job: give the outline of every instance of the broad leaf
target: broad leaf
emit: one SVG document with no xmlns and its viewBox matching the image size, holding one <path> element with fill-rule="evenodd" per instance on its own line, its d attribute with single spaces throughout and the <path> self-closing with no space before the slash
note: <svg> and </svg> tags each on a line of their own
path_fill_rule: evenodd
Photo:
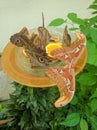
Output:
<svg viewBox="0 0 97 130">
<path fill-rule="evenodd" d="M 97 87 L 96 89 L 90 98 L 90 99 L 97 98 Z"/>
<path fill-rule="evenodd" d="M 85 23 L 83 19 L 79 18 L 78 18 L 76 13 L 69 13 L 67 16 L 71 21 L 75 23 L 80 25 L 84 25 Z"/>
<path fill-rule="evenodd" d="M 93 11 L 95 12 L 92 12 L 92 14 L 97 14 L 97 11 Z"/>
<path fill-rule="evenodd" d="M 90 25 L 94 25 L 97 21 L 97 16 L 95 16 L 93 17 L 89 19 L 88 18 L 89 24 Z"/>
<path fill-rule="evenodd" d="M 93 99 L 93 101 L 92 99 L 90 103 L 87 104 L 90 106 L 90 107 L 93 113 L 96 109 L 97 111 L 97 99 Z"/>
<path fill-rule="evenodd" d="M 93 130 L 97 130 L 97 116 L 94 116 L 94 115 L 90 117 L 90 119 L 92 126 Z"/>
<path fill-rule="evenodd" d="M 97 29 L 91 27 L 90 30 L 90 35 L 92 39 L 92 41 L 96 43 L 97 45 Z"/>
<path fill-rule="evenodd" d="M 71 102 L 70 103 L 70 104 L 75 105 L 78 103 L 78 99 L 77 96 L 74 96 Z"/>
<path fill-rule="evenodd" d="M 58 18 L 54 19 L 54 20 L 50 22 L 49 26 L 57 26 L 61 25 L 66 22 L 63 18 Z"/>
<path fill-rule="evenodd" d="M 97 4 L 97 0 L 94 0 L 93 3 L 96 4 Z"/>
<path fill-rule="evenodd" d="M 96 76 L 92 75 L 89 73 L 82 73 L 77 80 L 81 85 L 85 85 L 88 86 L 89 85 L 90 86 L 95 84 L 97 80 Z"/>
<path fill-rule="evenodd" d="M 84 110 L 86 114 L 87 117 L 91 117 L 93 114 L 89 106 L 84 104 L 85 105 Z"/>
<path fill-rule="evenodd" d="M 97 10 L 97 5 L 93 4 L 88 7 L 91 9 Z"/>
<path fill-rule="evenodd" d="M 91 42 L 93 41 L 89 41 L 87 42 L 88 54 L 88 61 L 87 61 L 89 64 L 97 66 L 97 48 L 95 44 L 96 43 Z"/>
<path fill-rule="evenodd" d="M 80 126 L 81 130 L 88 130 L 88 124 L 85 119 L 81 118 L 80 122 Z"/>
<path fill-rule="evenodd" d="M 91 65 L 92 64 L 87 64 L 85 68 L 85 70 L 93 75 L 96 75 L 97 77 L 97 66 Z"/>
<path fill-rule="evenodd" d="M 73 113 L 69 115 L 68 115 L 64 121 L 60 123 L 61 125 L 68 126 L 70 127 L 75 126 L 79 123 L 80 119 L 80 115 L 77 113 Z"/>
</svg>

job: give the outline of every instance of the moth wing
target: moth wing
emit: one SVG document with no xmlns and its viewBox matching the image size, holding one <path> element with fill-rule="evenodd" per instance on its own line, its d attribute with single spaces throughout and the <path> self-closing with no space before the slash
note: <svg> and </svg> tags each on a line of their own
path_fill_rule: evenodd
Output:
<svg viewBox="0 0 97 130">
<path fill-rule="evenodd" d="M 28 36 L 29 34 L 29 32 L 27 28 L 25 27 L 18 33 Z"/>
<path fill-rule="evenodd" d="M 43 50 L 45 50 L 46 45 L 50 42 L 50 38 L 51 38 L 50 34 L 47 29 L 43 27 L 39 27 L 38 29 L 40 41 L 40 46 L 41 44 L 40 48 Z"/>
<path fill-rule="evenodd" d="M 63 37 L 63 47 L 67 47 L 71 45 L 71 37 L 68 32 L 67 27 L 66 25 L 64 30 Z"/>
<path fill-rule="evenodd" d="M 56 58 L 65 62 L 71 63 L 73 60 L 74 64 L 78 61 L 78 60 L 84 51 L 86 43 L 86 40 L 84 35 L 80 32 L 76 32 L 77 37 L 78 37 L 75 43 L 72 45 L 68 47 L 58 48 L 51 51 L 51 55 Z"/>
<path fill-rule="evenodd" d="M 69 63 L 70 61 L 70 56 L 68 52 L 65 48 L 58 48 L 56 49 L 52 51 L 51 50 L 51 55 L 57 59 L 58 59 L 65 62 Z"/>
<path fill-rule="evenodd" d="M 61 107 L 69 103 L 72 99 L 74 95 L 75 89 L 75 80 L 74 69 L 67 68 L 69 67 L 67 65 L 66 67 L 60 68 L 52 68 L 46 69 L 46 73 L 51 79 L 55 81 L 58 87 L 60 94 L 60 96 L 55 103 L 55 107 Z"/>
</svg>

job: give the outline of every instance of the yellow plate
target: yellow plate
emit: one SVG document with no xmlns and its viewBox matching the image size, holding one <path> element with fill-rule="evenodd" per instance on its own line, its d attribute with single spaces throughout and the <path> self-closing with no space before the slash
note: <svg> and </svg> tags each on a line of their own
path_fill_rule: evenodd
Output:
<svg viewBox="0 0 97 130">
<path fill-rule="evenodd" d="M 29 58 L 24 57 L 23 53 L 22 52 L 22 48 L 16 46 L 9 42 L 5 48 L 2 55 L 2 65 L 3 69 L 11 79 L 21 84 L 31 87 L 40 87 L 40 88 L 53 86 L 56 84 L 44 74 L 40 76 L 39 75 L 35 75 L 33 69 L 30 68 L 30 65 Z M 76 65 L 75 74 L 77 74 L 82 71 L 86 63 L 87 59 L 87 49 L 85 49 L 84 53 L 82 55 Z M 38 71 L 39 73 L 39 68 Z"/>
</svg>

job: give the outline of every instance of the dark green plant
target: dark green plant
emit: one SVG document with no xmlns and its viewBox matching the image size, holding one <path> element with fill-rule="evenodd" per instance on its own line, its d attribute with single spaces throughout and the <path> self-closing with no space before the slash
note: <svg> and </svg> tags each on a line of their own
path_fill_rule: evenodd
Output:
<svg viewBox="0 0 97 130">
<path fill-rule="evenodd" d="M 58 91 L 56 86 L 51 88 L 42 88 L 44 89 L 38 88 L 32 88 L 25 86 L 23 86 L 15 82 L 13 82 L 13 87 L 15 87 L 15 91 L 11 94 L 10 95 L 10 101 L 6 106 L 7 111 L 8 109 L 8 117 L 12 117 L 14 119 L 9 123 L 7 125 L 7 129 L 14 130 L 49 130 L 49 129 L 53 130 L 57 129 L 62 130 L 62 125 L 60 128 L 60 120 L 63 119 L 64 119 L 64 114 L 67 114 L 67 110 L 63 109 L 65 108 L 57 109 L 55 108 L 53 104 L 56 98 L 59 96 Z M 57 94 L 57 97 L 56 96 Z"/>
<path fill-rule="evenodd" d="M 56 99 L 59 95 L 56 85 L 55 87 L 40 89 L 32 88 L 24 86 L 21 85 L 15 82 L 13 84 L 14 88 L 15 86 L 15 90 L 10 96 L 10 102 L 7 106 L 8 114 L 9 112 L 8 117 L 13 117 L 13 121 L 7 124 L 7 129 L 14 130 L 97 130 L 97 0 L 95 0 L 88 8 L 93 10 L 93 14 L 91 18 L 85 18 L 83 19 L 78 17 L 77 14 L 73 13 L 68 13 L 66 21 L 62 18 L 58 18 L 52 21 L 49 25 L 50 26 L 57 26 L 70 23 L 71 27 L 69 29 L 73 31 L 74 30 L 78 29 L 82 31 L 85 35 L 87 40 L 88 58 L 87 63 L 84 69 L 80 74 L 76 76 L 76 90 L 75 95 L 73 99 L 68 105 L 61 108 L 55 108 L 53 104 Z"/>
<path fill-rule="evenodd" d="M 0 120 L 5 119 L 7 117 L 7 113 L 5 108 L 3 104 L 1 102 L 0 104 Z"/>
</svg>

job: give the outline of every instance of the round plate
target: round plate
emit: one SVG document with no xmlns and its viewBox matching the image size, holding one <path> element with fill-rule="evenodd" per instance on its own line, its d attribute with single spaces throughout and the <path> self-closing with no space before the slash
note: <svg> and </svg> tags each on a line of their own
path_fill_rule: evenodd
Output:
<svg viewBox="0 0 97 130">
<path fill-rule="evenodd" d="M 52 80 L 45 75 L 38 76 L 32 73 L 30 69 L 31 69 L 30 67 L 30 63 L 26 61 L 28 60 L 27 58 L 23 56 L 23 53 L 21 53 L 22 48 L 16 46 L 11 43 L 8 43 L 3 52 L 2 57 L 2 65 L 3 69 L 11 79 L 21 84 L 31 87 L 38 87 L 42 88 L 43 87 L 47 87 L 54 86 L 55 84 Z M 82 71 L 82 70 L 84 67 L 86 63 L 87 57 L 87 49 L 85 49 L 84 53 L 82 55 L 76 65 L 75 70 L 75 74 L 77 74 Z M 24 61 L 20 60 L 23 59 Z M 26 66 L 27 64 L 28 68 Z"/>
</svg>

